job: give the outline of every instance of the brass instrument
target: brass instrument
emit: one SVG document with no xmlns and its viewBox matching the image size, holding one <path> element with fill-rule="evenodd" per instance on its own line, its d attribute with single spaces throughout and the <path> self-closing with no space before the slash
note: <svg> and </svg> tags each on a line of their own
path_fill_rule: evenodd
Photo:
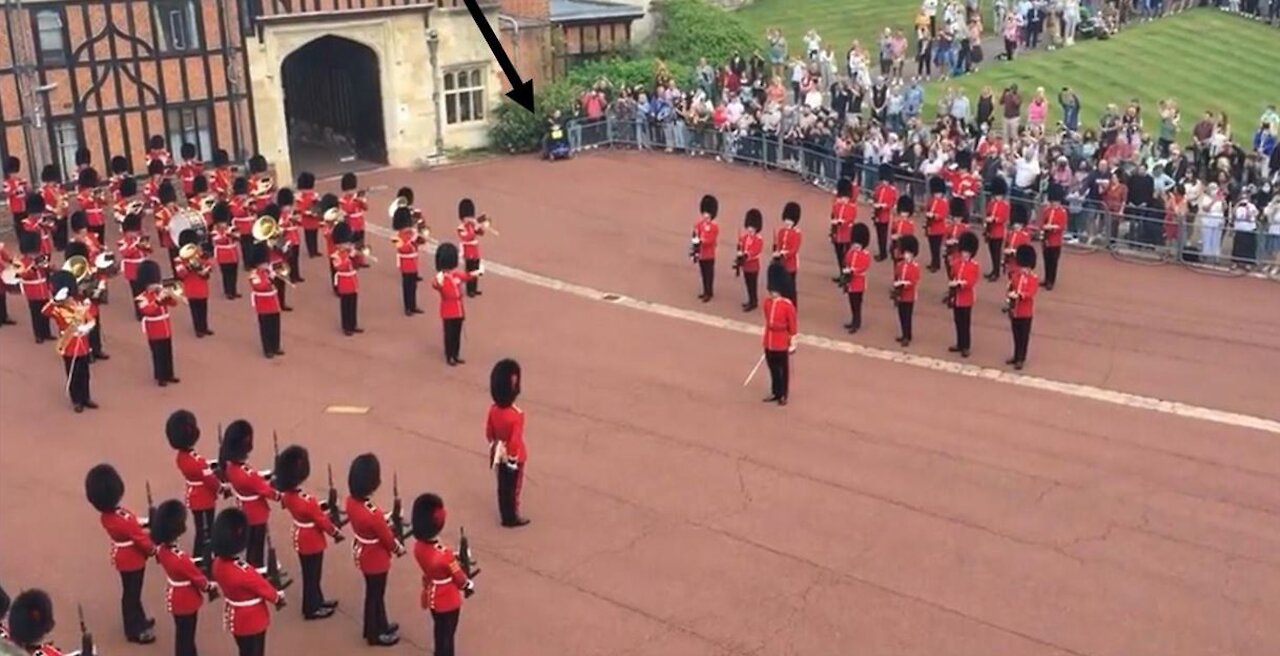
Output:
<svg viewBox="0 0 1280 656">
<path fill-rule="evenodd" d="M 87 258 L 83 256 L 77 255 L 67 259 L 62 266 L 62 270 L 71 273 L 74 277 L 77 283 L 81 283 L 92 275 L 93 271 L 93 267 Z"/>
<path fill-rule="evenodd" d="M 204 214 L 208 214 L 212 212 L 214 207 L 219 201 L 216 195 L 211 194 L 207 194 L 200 199 L 200 211 Z"/>
<path fill-rule="evenodd" d="M 158 293 L 161 298 L 173 298 L 185 304 L 188 303 L 181 281 L 174 279 L 167 279 L 160 282 L 159 285 L 160 289 Z M 146 293 L 135 296 L 135 302 L 140 305 Z"/>
<path fill-rule="evenodd" d="M 20 273 L 23 269 L 17 264 L 3 267 L 0 271 L 0 284 L 6 287 L 16 288 L 20 286 L 21 280 Z"/>
<path fill-rule="evenodd" d="M 336 224 L 337 222 L 346 220 L 346 214 L 338 207 L 333 207 L 325 212 L 322 218 L 325 223 L 332 224 Z"/>
<path fill-rule="evenodd" d="M 272 276 L 280 280 L 290 287 L 295 287 L 295 284 L 290 280 L 291 268 L 286 261 L 280 260 L 270 264 Z"/>
<path fill-rule="evenodd" d="M 388 219 L 392 218 L 397 210 L 402 207 L 408 207 L 409 203 L 408 199 L 403 196 L 398 196 L 393 200 L 388 209 Z"/>
<path fill-rule="evenodd" d="M 136 199 L 126 203 L 123 214 L 117 213 L 115 217 L 118 223 L 123 223 L 126 217 L 131 214 L 136 214 L 140 216 L 143 214 L 147 206 L 147 201 Z"/>
<path fill-rule="evenodd" d="M 71 300 L 71 303 L 76 306 L 72 309 L 60 304 L 57 309 L 67 320 L 67 328 L 60 333 L 55 343 L 55 350 L 61 355 L 69 341 L 78 335 L 86 335 L 93 327 L 96 322 L 87 317 L 92 307 L 90 303 Z"/>
<path fill-rule="evenodd" d="M 426 244 L 429 232 L 422 227 L 412 229 L 414 233 L 410 241 L 420 246 Z M 406 241 L 401 237 L 399 231 L 391 237 L 392 243 L 398 250 Z"/>
<path fill-rule="evenodd" d="M 500 234 L 493 225 L 491 220 L 486 215 L 482 215 L 477 218 L 477 222 L 481 230 L 486 233 L 491 234 L 494 236 L 500 236 Z"/>
<path fill-rule="evenodd" d="M 371 264 L 375 264 L 378 262 L 377 258 L 372 255 L 371 247 L 365 246 L 357 251 L 365 261 L 366 263 Z"/>
<path fill-rule="evenodd" d="M 202 277 L 208 277 L 211 271 L 211 267 L 201 259 L 202 249 L 199 245 L 192 243 L 182 246 L 179 250 L 178 257 L 191 272 Z"/>
<path fill-rule="evenodd" d="M 259 243 L 264 242 L 273 243 L 278 239 L 282 231 L 277 220 L 269 216 L 264 216 L 259 217 L 253 224 L 251 232 L 255 242 Z"/>
<path fill-rule="evenodd" d="M 274 187 L 274 182 L 272 178 L 268 176 L 262 176 L 255 179 L 254 186 L 250 191 L 250 195 L 256 197 L 264 197 L 273 193 Z"/>
</svg>

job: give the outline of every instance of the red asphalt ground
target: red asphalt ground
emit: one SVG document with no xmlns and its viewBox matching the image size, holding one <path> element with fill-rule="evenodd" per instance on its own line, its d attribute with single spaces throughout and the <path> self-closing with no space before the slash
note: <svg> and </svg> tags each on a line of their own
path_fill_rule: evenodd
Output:
<svg viewBox="0 0 1280 656">
<path fill-rule="evenodd" d="M 483 280 L 484 297 L 469 302 L 461 368 L 444 367 L 434 292 L 419 289 L 426 316 L 403 317 L 389 243 L 370 239 L 382 262 L 362 274 L 360 308 L 365 335 L 343 338 L 321 260 L 303 260 L 308 281 L 289 294 L 298 311 L 284 316 L 284 359 L 262 360 L 249 299 L 211 301 L 213 338 L 194 340 L 185 307 L 175 313 L 178 385 L 159 390 L 150 382 L 147 349 L 118 280 L 103 323 L 111 360 L 92 368 L 98 412 L 71 414 L 63 395 L 61 364 L 49 345 L 34 346 L 21 298 L 8 298 L 19 325 L 0 332 L 0 580 L 10 592 L 41 585 L 57 600 L 60 644 L 77 644 L 73 604 L 80 602 L 106 655 L 170 653 L 173 634 L 159 567 L 149 567 L 145 603 L 158 622 L 159 645 L 125 646 L 118 619 L 119 586 L 96 515 L 83 499 L 83 473 L 100 460 L 114 463 L 128 481 L 127 505 L 144 511 L 143 482 L 149 480 L 159 501 L 183 490 L 161 429 L 172 408 L 189 407 L 203 423 L 202 453 L 214 455 L 216 423 L 248 417 L 260 432 L 254 463 L 269 467 L 271 430 L 312 450 L 312 490 L 323 493 L 325 463 L 332 463 L 341 489 L 349 459 L 366 450 L 380 454 L 386 480 L 397 470 L 406 506 L 421 491 L 441 492 L 450 508 L 450 539 L 465 525 L 483 572 L 462 616 L 459 653 L 493 655 L 828 655 L 842 654 L 1155 656 L 1280 654 L 1280 526 L 1280 447 L 1278 435 L 823 350 L 799 351 L 790 407 L 763 406 L 767 375 L 745 390 L 740 383 L 759 355 L 759 337 L 641 312 L 493 275 Z M 377 220 L 398 184 L 412 184 L 437 236 L 452 235 L 457 199 L 468 194 L 502 233 L 484 240 L 485 257 L 504 265 L 636 298 L 741 320 L 739 282 L 730 276 L 731 240 L 747 207 L 760 206 L 772 228 L 785 200 L 804 203 L 801 331 L 844 340 L 845 300 L 828 280 L 834 267 L 826 232 L 827 194 L 780 175 L 669 156 L 602 151 L 556 165 L 518 157 L 420 173 L 391 171 L 363 176 L 362 184 L 391 186 L 372 195 Z M 1059 287 L 1039 302 L 1027 374 L 1277 419 L 1276 365 L 1280 363 L 1280 295 L 1274 283 L 1127 264 L 1099 254 L 1064 259 Z M 430 619 L 417 607 L 419 574 L 410 559 L 395 562 L 388 594 L 389 614 L 402 625 L 403 645 L 379 653 L 358 640 L 362 588 L 346 543 L 329 549 L 324 582 L 327 594 L 342 601 L 339 617 L 318 624 L 301 621 L 296 583 L 291 606 L 274 618 L 268 641 L 270 654 L 430 653 Z M 524 507 L 535 523 L 516 532 L 499 528 L 482 432 L 490 365 L 508 354 L 523 362 L 531 458 Z M 699 196 L 720 196 L 723 241 L 716 300 L 704 306 L 686 252 Z M 931 275 L 917 313 L 914 354 L 946 358 L 952 331 L 940 275 Z M 984 284 L 975 318 L 974 364 L 1000 366 L 1011 346 L 996 284 Z M 896 350 L 887 265 L 875 265 L 860 344 Z M 201 613 L 201 654 L 234 654 L 216 603 Z M 276 510 L 271 528 L 287 570 L 298 576 L 285 513 Z M 325 415 L 333 404 L 370 406 L 367 416 Z"/>
</svg>

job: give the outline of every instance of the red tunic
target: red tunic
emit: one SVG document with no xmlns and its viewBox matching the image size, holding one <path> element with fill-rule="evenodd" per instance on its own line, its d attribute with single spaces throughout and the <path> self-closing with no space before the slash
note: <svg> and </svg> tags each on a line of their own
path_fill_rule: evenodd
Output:
<svg viewBox="0 0 1280 656">
<path fill-rule="evenodd" d="M 440 316 L 443 319 L 464 318 L 465 314 L 463 301 L 464 283 L 474 278 L 473 274 L 464 270 L 456 269 L 450 271 L 437 273 L 432 282 L 432 287 L 440 293 Z"/>
<path fill-rule="evenodd" d="M 981 180 L 976 174 L 970 171 L 965 171 L 957 176 L 955 187 L 953 189 L 953 194 L 966 202 L 966 207 L 971 207 L 972 200 L 979 192 L 981 185 Z"/>
<path fill-rule="evenodd" d="M 962 284 L 956 287 L 954 302 L 955 307 L 971 307 L 975 304 L 977 286 L 980 275 L 980 266 L 976 260 L 961 258 L 956 264 L 952 276 L 952 281 L 958 281 Z"/>
<path fill-rule="evenodd" d="M 701 218 L 694 224 L 693 233 L 698 241 L 696 252 L 698 260 L 714 261 L 716 254 L 717 243 L 720 227 L 714 220 L 707 218 Z"/>
<path fill-rule="evenodd" d="M 42 214 L 28 215 L 21 223 L 23 230 L 30 233 L 35 233 L 39 235 L 39 253 L 45 255 L 51 255 L 53 250 L 52 237 L 52 233 L 48 224 L 52 219 L 53 215 L 47 212 Z"/>
<path fill-rule="evenodd" d="M 354 256 L 348 249 L 337 249 L 331 256 L 331 261 L 334 272 L 333 283 L 339 295 L 346 295 L 357 294 L 359 289 L 359 283 L 357 265 L 358 256 Z"/>
<path fill-rule="evenodd" d="M 908 261 L 904 260 L 895 264 L 895 282 L 906 281 L 905 285 L 899 286 L 898 303 L 915 303 L 918 285 L 920 278 L 920 265 L 916 260 Z"/>
<path fill-rule="evenodd" d="M 368 206 L 366 199 L 358 195 L 357 192 L 348 192 L 343 194 L 339 201 L 339 206 L 346 217 L 346 221 L 353 232 L 361 232 L 365 230 L 365 218 Z"/>
<path fill-rule="evenodd" d="M 786 271 L 794 274 L 798 269 L 798 255 L 802 242 L 802 236 L 799 228 L 785 225 L 776 230 L 774 238 L 773 253 L 780 258 Z"/>
<path fill-rule="evenodd" d="M 168 339 L 172 337 L 171 319 L 168 308 L 177 304 L 176 298 L 168 297 L 161 297 L 160 293 L 152 290 L 145 290 L 139 297 L 137 303 L 141 316 L 141 327 L 150 342 Z"/>
<path fill-rule="evenodd" d="M 1031 234 L 1025 227 L 1013 231 L 1009 233 L 1008 238 L 1004 245 L 1004 249 L 1006 253 L 1006 269 L 1011 277 L 1021 269 L 1015 259 L 1016 250 L 1019 246 L 1031 243 Z"/>
<path fill-rule="evenodd" d="M 243 463 L 230 462 L 226 464 L 226 476 L 239 505 L 244 512 L 251 526 L 267 524 L 270 513 L 269 500 L 276 501 L 280 499 L 280 493 L 272 487 L 259 471 Z"/>
<path fill-rule="evenodd" d="M 951 221 L 946 224 L 946 231 L 944 235 L 944 242 L 947 264 L 947 271 L 952 272 L 956 264 L 960 259 L 960 254 L 958 248 L 958 244 L 960 236 L 969 230 L 965 224 L 959 221 Z"/>
<path fill-rule="evenodd" d="M 207 299 L 209 295 L 209 278 L 211 271 L 208 259 L 202 254 L 198 256 L 199 263 L 195 270 L 188 266 L 187 261 L 180 258 L 173 260 L 175 276 L 182 282 L 184 295 L 189 299 Z"/>
<path fill-rule="evenodd" d="M 215 261 L 219 264 L 233 264 L 238 263 L 240 258 L 238 241 L 226 224 L 216 224 L 213 228 L 211 240 L 213 246 Z"/>
<path fill-rule="evenodd" d="M 189 198 L 193 196 L 194 190 L 194 180 L 199 176 L 203 174 L 203 163 L 198 160 L 184 160 L 182 164 L 178 167 L 177 174 L 182 186 L 184 197 Z"/>
<path fill-rule="evenodd" d="M 1065 207 L 1060 204 L 1050 204 L 1044 210 L 1042 221 L 1043 239 L 1043 245 L 1047 248 L 1062 248 L 1064 234 L 1067 224 L 1068 213 Z"/>
<path fill-rule="evenodd" d="M 416 274 L 419 269 L 419 244 L 417 240 L 417 230 L 406 228 L 398 231 L 397 235 L 399 243 L 396 247 L 397 259 L 399 271 L 404 274 Z"/>
<path fill-rule="evenodd" d="M 139 266 L 146 259 L 151 250 L 150 245 L 142 241 L 142 236 L 138 233 L 131 232 L 126 234 L 117 242 L 117 250 L 121 263 L 121 271 L 126 280 L 132 281 L 136 279 Z"/>
<path fill-rule="evenodd" d="M 213 563 L 212 574 L 221 591 L 225 604 L 224 627 L 235 636 L 250 636 L 265 632 L 270 624 L 270 612 L 267 603 L 275 604 L 281 595 L 255 568 L 241 560 L 225 558 L 216 558 Z"/>
<path fill-rule="evenodd" d="M 524 440 L 525 415 L 522 410 L 515 406 L 504 408 L 495 404 L 490 407 L 487 417 L 485 431 L 490 447 L 490 462 L 493 461 L 494 453 L 498 443 L 502 443 L 507 459 L 522 464 L 527 463 L 527 451 Z"/>
<path fill-rule="evenodd" d="M 365 574 L 373 575 L 386 573 L 390 570 L 391 555 L 399 546 L 388 522 L 387 516 L 371 501 L 348 497 L 345 505 L 354 539 L 352 547 L 356 566 Z"/>
<path fill-rule="evenodd" d="M 766 351 L 786 351 L 790 349 L 791 339 L 798 332 L 798 321 L 796 308 L 789 299 L 782 297 L 769 297 L 764 300 L 763 307 L 765 322 L 763 337 L 763 346 Z"/>
<path fill-rule="evenodd" d="M 230 194 L 233 184 L 234 178 L 234 174 L 229 167 L 217 167 L 213 172 L 209 184 L 210 191 L 224 198 Z"/>
<path fill-rule="evenodd" d="M 252 231 L 252 227 L 257 217 L 251 210 L 249 206 L 249 200 L 242 196 L 235 196 L 229 203 L 229 208 L 231 215 L 231 221 L 232 225 L 241 236 L 250 235 Z"/>
<path fill-rule="evenodd" d="M 1017 299 L 1013 300 L 1009 313 L 1011 318 L 1033 318 L 1035 298 L 1040 286 L 1040 281 L 1034 271 L 1026 270 L 1017 272 L 1011 276 L 1010 285 L 1010 290 L 1018 295 Z"/>
<path fill-rule="evenodd" d="M 991 198 L 987 205 L 987 212 L 986 235 L 989 240 L 1003 240 L 1006 233 L 1006 228 L 1010 215 L 1010 205 L 1008 199 L 1001 197 Z"/>
<path fill-rule="evenodd" d="M 890 224 L 890 235 L 892 255 L 894 260 L 902 260 L 903 254 L 898 244 L 898 240 L 902 237 L 915 234 L 915 226 L 910 217 L 900 215 Z"/>
<path fill-rule="evenodd" d="M 885 224 L 889 223 L 896 205 L 898 199 L 899 193 L 896 187 L 891 183 L 882 180 L 877 186 L 874 193 L 874 201 L 875 211 L 873 219 L 875 223 L 881 223 Z"/>
<path fill-rule="evenodd" d="M 203 592 L 208 588 L 209 582 L 205 575 L 196 565 L 192 557 L 173 544 L 163 544 L 158 547 L 156 558 L 166 575 L 167 583 L 166 605 L 168 611 L 175 616 L 182 616 L 194 614 L 200 609 L 204 600 Z"/>
<path fill-rule="evenodd" d="M 112 542 L 111 560 L 117 571 L 130 572 L 145 569 L 147 558 L 155 552 L 155 546 L 135 515 L 123 507 L 100 514 L 100 521 Z"/>
<path fill-rule="evenodd" d="M 299 490 L 291 490 L 283 493 L 282 504 L 292 517 L 293 529 L 293 544 L 296 552 L 301 555 L 309 555 L 324 552 L 327 543 L 325 535 L 334 535 L 336 529 L 316 498 Z"/>
<path fill-rule="evenodd" d="M 55 215 L 61 216 L 65 216 L 67 210 L 63 205 L 63 200 L 66 192 L 60 183 L 52 182 L 48 182 L 41 185 L 40 192 L 48 212 Z"/>
<path fill-rule="evenodd" d="M 7 176 L 4 180 L 3 188 L 8 204 L 9 209 L 11 214 L 21 214 L 26 212 L 26 196 L 29 190 L 29 186 L 26 180 L 16 176 Z"/>
<path fill-rule="evenodd" d="M 250 199 L 248 204 L 255 216 L 260 213 L 265 209 L 267 205 L 274 203 L 276 186 L 273 181 L 262 194 L 255 195 Z M 261 174 L 255 174 L 250 178 L 249 185 L 250 189 L 256 193 L 259 188 L 260 181 L 268 176 Z"/>
<path fill-rule="evenodd" d="M 249 276 L 249 282 L 251 290 L 251 302 L 257 314 L 280 314 L 281 308 L 278 292 L 274 283 L 271 269 L 266 266 L 261 266 L 253 271 Z"/>
<path fill-rule="evenodd" d="M 283 233 L 285 248 L 300 246 L 302 238 L 301 232 L 301 228 L 298 216 L 292 208 L 288 207 L 280 208 L 281 215 L 280 220 L 280 226 Z"/>
<path fill-rule="evenodd" d="M 946 231 L 946 221 L 949 211 L 949 201 L 945 196 L 939 195 L 935 195 L 930 199 L 927 211 L 925 215 L 926 227 L 926 234 L 929 236 L 943 236 Z"/>
<path fill-rule="evenodd" d="M 75 311 L 75 307 L 80 301 L 69 300 L 61 304 L 48 301 L 42 309 L 42 314 L 53 319 L 56 325 L 59 334 L 69 329 L 71 319 Z M 90 346 L 87 334 L 71 336 L 63 346 L 61 353 L 64 357 L 84 357 L 90 354 Z M 93 316 L 92 311 L 88 316 Z"/>
<path fill-rule="evenodd" d="M 450 612 L 460 608 L 463 601 L 463 590 L 470 581 L 451 549 L 437 540 L 424 541 L 416 540 L 414 547 L 414 557 L 422 572 L 421 608 L 438 613 Z"/>
<path fill-rule="evenodd" d="M 763 250 L 763 237 L 752 230 L 745 230 L 740 233 L 738 240 L 737 252 L 744 256 L 741 271 L 748 273 L 759 273 L 761 266 L 760 257 Z"/>
<path fill-rule="evenodd" d="M 483 234 L 483 230 L 478 225 L 475 220 L 471 218 L 467 218 L 460 223 L 456 229 L 459 241 L 462 247 L 463 258 L 467 260 L 476 260 L 480 259 L 479 236 Z"/>
<path fill-rule="evenodd" d="M 295 196 L 295 211 L 299 213 L 301 218 L 301 225 L 304 230 L 315 230 L 319 228 L 321 219 L 312 209 L 318 199 L 315 190 L 302 190 Z"/>
<path fill-rule="evenodd" d="M 834 202 L 831 211 L 832 221 L 835 228 L 834 241 L 840 244 L 850 244 L 852 237 L 852 227 L 857 219 L 857 203 L 851 198 L 838 197 Z"/>
<path fill-rule="evenodd" d="M 866 292 L 866 275 L 870 268 L 872 260 L 871 254 L 863 248 L 851 248 L 846 252 L 844 267 L 849 273 L 849 279 L 846 289 L 848 293 Z"/>
<path fill-rule="evenodd" d="M 87 189 L 82 189 L 77 192 L 77 203 L 85 213 L 87 226 L 92 227 L 99 227 L 105 225 L 105 213 L 103 205 L 95 195 L 95 190 L 91 188 Z"/>
<path fill-rule="evenodd" d="M 34 266 L 35 259 L 29 255 L 23 255 L 18 258 L 19 265 L 24 267 L 24 271 L 20 276 L 20 285 L 24 298 L 29 301 L 41 301 L 50 299 L 51 292 L 47 277 L 46 267 Z"/>
<path fill-rule="evenodd" d="M 175 247 L 169 231 L 169 226 L 173 216 L 176 212 L 176 208 L 170 205 L 159 205 L 154 211 L 154 222 L 159 241 L 160 246 L 167 249 Z"/>
<path fill-rule="evenodd" d="M 218 494 L 221 490 L 221 482 L 214 473 L 206 459 L 198 454 L 193 450 L 178 450 L 176 456 L 176 464 L 184 479 L 186 488 L 185 499 L 188 508 L 193 511 L 211 510 L 215 508 Z"/>
</svg>

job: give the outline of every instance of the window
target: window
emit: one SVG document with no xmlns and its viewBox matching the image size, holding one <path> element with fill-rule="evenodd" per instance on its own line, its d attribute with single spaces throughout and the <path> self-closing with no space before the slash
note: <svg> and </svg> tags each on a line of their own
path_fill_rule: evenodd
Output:
<svg viewBox="0 0 1280 656">
<path fill-rule="evenodd" d="M 184 52 L 196 50 L 200 47 L 196 11 L 196 4 L 194 0 L 154 0 L 153 11 L 158 33 L 158 49 L 163 52 Z"/>
<path fill-rule="evenodd" d="M 485 68 L 475 68 L 447 72 L 444 75 L 444 96 L 446 123 L 451 125 L 485 120 Z"/>
<path fill-rule="evenodd" d="M 166 120 L 169 149 L 171 153 L 180 153 L 182 144 L 191 143 L 196 147 L 198 159 L 205 161 L 212 159 L 213 150 L 210 131 L 210 112 L 208 106 L 187 106 L 166 110 Z"/>
<path fill-rule="evenodd" d="M 36 13 L 36 24 L 38 44 L 41 61 L 45 64 L 61 64 L 66 62 L 66 40 L 62 16 L 58 10 L 41 10 Z"/>
<path fill-rule="evenodd" d="M 79 127 L 77 121 L 64 121 L 50 122 L 50 128 L 52 133 L 55 156 L 59 167 L 62 172 L 76 172 L 76 151 L 80 148 Z"/>
</svg>

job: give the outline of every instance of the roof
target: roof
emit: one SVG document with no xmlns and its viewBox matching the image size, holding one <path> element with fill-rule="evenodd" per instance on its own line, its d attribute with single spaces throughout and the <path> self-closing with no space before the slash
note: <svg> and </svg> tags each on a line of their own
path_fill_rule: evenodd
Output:
<svg viewBox="0 0 1280 656">
<path fill-rule="evenodd" d="M 550 12 L 550 18 L 553 23 L 578 22 L 605 21 L 626 19 L 633 20 L 643 18 L 645 12 L 642 7 L 621 4 L 599 0 L 550 0 L 549 4 Z"/>
</svg>

